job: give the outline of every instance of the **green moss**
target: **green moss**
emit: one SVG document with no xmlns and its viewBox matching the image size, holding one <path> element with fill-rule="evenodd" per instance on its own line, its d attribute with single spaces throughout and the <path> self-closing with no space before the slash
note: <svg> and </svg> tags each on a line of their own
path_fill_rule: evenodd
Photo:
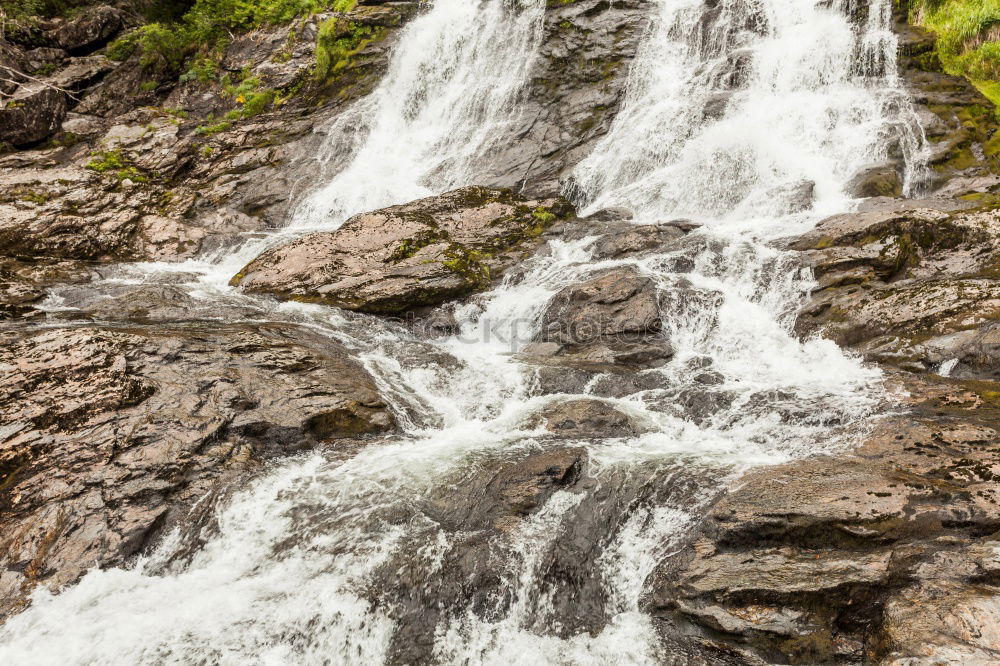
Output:
<svg viewBox="0 0 1000 666">
<path fill-rule="evenodd" d="M 957 76 L 965 76 L 977 86 L 983 94 L 996 105 L 1000 99 L 1000 43 L 989 39 L 996 26 L 1000 25 L 1000 0 L 918 0 L 913 5 L 911 21 L 936 33 L 936 54 L 945 72 Z"/>
<path fill-rule="evenodd" d="M 966 146 L 957 148 L 954 152 L 948 154 L 947 159 L 933 165 L 934 169 L 938 171 L 959 171 L 971 168 L 976 166 L 980 163 L 970 147 Z"/>
<path fill-rule="evenodd" d="M 557 219 L 557 215 L 556 215 L 544 207 L 540 206 L 531 212 L 533 217 L 544 224 L 549 225 Z"/>
<path fill-rule="evenodd" d="M 145 183 L 149 181 L 148 176 L 134 166 L 122 152 L 116 149 L 116 150 L 98 152 L 92 153 L 92 159 L 86 164 L 86 168 L 102 174 L 114 176 L 119 181 L 128 179 L 136 183 Z"/>
<path fill-rule="evenodd" d="M 469 248 L 457 243 L 453 243 L 445 251 L 446 260 L 442 262 L 443 267 L 460 276 L 468 283 L 477 288 L 482 288 L 488 285 L 490 280 L 490 269 L 484 262 L 489 256 L 486 252 Z"/>
<path fill-rule="evenodd" d="M 335 17 L 321 23 L 317 36 L 315 75 L 317 81 L 324 81 L 331 75 L 349 64 L 351 57 L 371 42 L 381 38 L 385 35 L 382 30 L 339 17 Z"/>
<path fill-rule="evenodd" d="M 50 75 L 58 69 L 58 66 L 54 63 L 46 63 L 34 71 L 33 75 L 37 77 L 42 77 Z"/>
<path fill-rule="evenodd" d="M 227 130 L 232 126 L 232 122 L 228 121 L 223 121 L 214 124 L 198 126 L 195 130 L 197 134 L 210 136 Z"/>
<path fill-rule="evenodd" d="M 421 249 L 435 243 L 448 239 L 448 235 L 443 231 L 434 226 L 419 233 L 412 238 L 404 239 L 392 254 L 389 259 L 392 263 L 397 263 L 413 256 Z"/>
<path fill-rule="evenodd" d="M 188 112 L 182 108 L 170 108 L 164 107 L 162 110 L 165 115 L 181 120 L 189 118 Z"/>
<path fill-rule="evenodd" d="M 181 83 L 196 81 L 202 83 L 210 83 L 217 80 L 220 66 L 221 53 L 218 52 L 199 56 L 195 58 L 187 71 L 178 78 Z"/>
<path fill-rule="evenodd" d="M 34 190 L 28 189 L 18 192 L 19 199 L 40 205 L 45 203 L 49 200 L 50 196 L 42 193 L 37 192 Z"/>
</svg>

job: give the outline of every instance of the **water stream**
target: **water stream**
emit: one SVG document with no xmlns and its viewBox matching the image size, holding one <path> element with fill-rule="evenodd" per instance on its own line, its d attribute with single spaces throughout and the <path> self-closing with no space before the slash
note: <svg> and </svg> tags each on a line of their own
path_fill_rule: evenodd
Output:
<svg viewBox="0 0 1000 666">
<path fill-rule="evenodd" d="M 287 230 L 220 255 L 177 266 L 123 267 L 120 279 L 156 280 L 166 272 L 195 272 L 186 289 L 208 303 L 238 303 L 255 308 L 259 319 L 294 320 L 344 343 L 372 373 L 403 428 L 401 436 L 352 452 L 315 452 L 284 462 L 220 505 L 206 545 L 190 558 L 174 558 L 194 535 L 179 530 L 131 568 L 92 571 L 78 584 L 55 594 L 39 589 L 30 608 L 0 627 L 0 661 L 9 664 L 374 664 L 396 661 L 419 645 L 425 660 L 446 664 L 652 664 L 673 657 L 641 603 L 648 575 L 675 548 L 725 483 L 743 470 L 847 446 L 879 409 L 879 375 L 825 340 L 799 340 L 790 332 L 798 305 L 813 282 L 790 255 L 770 243 L 853 205 L 843 187 L 860 168 L 902 158 L 915 183 L 921 143 L 897 79 L 889 0 L 712 0 L 656 0 L 621 111 L 608 134 L 575 172 L 565 190 L 586 213 L 609 207 L 628 208 L 638 225 L 684 217 L 702 225 L 681 244 L 649 257 L 611 261 L 594 259 L 594 238 L 557 242 L 491 291 L 457 308 L 461 331 L 448 339 L 426 340 L 399 324 L 318 306 L 274 304 L 240 295 L 225 286 L 230 276 L 263 247 L 311 229 L 334 229 L 351 214 L 473 183 L 512 124 L 542 38 L 544 2 L 437 0 L 406 28 L 382 85 L 350 113 L 328 126 L 327 181 L 303 200 Z M 633 390 L 607 391 L 598 379 L 581 389 L 614 405 L 647 428 L 645 435 L 555 440 L 530 418 L 546 405 L 569 396 L 539 391 L 537 369 L 512 354 L 532 338 L 548 299 L 563 287 L 624 262 L 654 278 L 663 295 L 665 331 L 677 353 L 665 367 L 645 371 Z M 490 543 L 491 594 L 469 599 L 448 595 L 451 562 L 468 546 L 427 508 L 494 462 L 572 445 L 587 449 L 586 484 L 554 494 L 539 511 Z M 422 613 L 408 612 L 395 590 L 404 576 L 436 600 Z M 711 387 L 696 382 L 693 369 L 708 367 L 720 377 Z M 686 405 L 711 405 L 694 414 Z"/>
</svg>

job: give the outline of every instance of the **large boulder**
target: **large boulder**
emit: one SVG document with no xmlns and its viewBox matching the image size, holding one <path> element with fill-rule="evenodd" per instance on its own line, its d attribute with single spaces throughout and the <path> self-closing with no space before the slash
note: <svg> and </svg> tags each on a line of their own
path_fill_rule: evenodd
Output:
<svg viewBox="0 0 1000 666">
<path fill-rule="evenodd" d="M 282 299 L 329 304 L 351 310 L 381 314 L 399 314 L 467 295 L 487 287 L 509 267 L 538 247 L 542 231 L 572 214 L 572 207 L 562 198 L 538 200 L 522 199 L 509 190 L 470 187 L 349 218 L 337 231 L 312 234 L 263 253 L 244 268 L 231 282 L 249 293 L 270 293 Z"/>
<path fill-rule="evenodd" d="M 38 143 L 57 131 L 67 111 L 67 96 L 63 91 L 40 82 L 21 85 L 12 95 L 4 100 L 0 112 L 0 142 L 5 142 L 17 147 Z"/>
<path fill-rule="evenodd" d="M 939 370 L 945 362 L 957 376 L 997 379 L 1000 356 L 1000 282 L 997 278 L 997 254 L 1000 250 L 1000 212 L 991 206 L 965 211 L 949 200 L 903 202 L 904 208 L 889 206 L 829 218 L 792 244 L 813 270 L 819 283 L 798 319 L 797 330 L 804 335 L 820 332 L 841 344 L 856 348 L 871 359 L 918 371 Z"/>
<path fill-rule="evenodd" d="M 531 424 L 536 427 L 540 426 L 559 436 L 579 438 L 584 437 L 605 438 L 635 435 L 644 430 L 630 416 L 605 401 L 591 398 L 580 398 L 549 404 L 538 414 L 532 418 Z"/>
<path fill-rule="evenodd" d="M 639 273 L 637 269 L 628 266 L 606 270 L 584 282 L 566 287 L 554 296 L 543 315 L 540 332 L 524 351 L 526 355 L 585 365 L 647 367 L 660 364 L 672 356 L 673 351 L 663 332 L 658 292 L 654 280 Z"/>
<path fill-rule="evenodd" d="M 63 22 L 53 30 L 51 36 L 55 46 L 75 55 L 89 53 L 104 45 L 127 25 L 128 16 L 124 11 L 106 5 L 85 9 L 70 20 Z"/>
<path fill-rule="evenodd" d="M 0 617 L 16 609 L 36 584 L 58 586 L 72 582 L 93 566 L 118 566 L 143 549 L 194 502 L 222 486 L 223 481 L 257 468 L 261 461 L 328 442 L 386 431 L 394 426 L 392 416 L 378 395 L 373 379 L 333 341 L 287 326 L 190 325 L 177 328 L 76 328 L 4 333 L 0 350 L 0 600 Z"/>
<path fill-rule="evenodd" d="M 996 480 L 1000 459 L 993 444 L 998 440 L 998 405 L 983 382 L 932 382 L 901 376 L 911 411 L 879 422 L 862 446 L 849 454 L 808 459 L 754 471 L 738 480 L 727 496 L 713 506 L 688 546 L 663 562 L 651 581 L 650 612 L 669 626 L 688 634 L 695 643 L 713 643 L 737 651 L 746 663 L 939 663 L 934 657 L 951 657 L 942 663 L 985 663 L 1000 650 L 1000 638 L 990 628 L 997 614 L 997 543 L 992 536 L 1000 523 Z"/>
</svg>

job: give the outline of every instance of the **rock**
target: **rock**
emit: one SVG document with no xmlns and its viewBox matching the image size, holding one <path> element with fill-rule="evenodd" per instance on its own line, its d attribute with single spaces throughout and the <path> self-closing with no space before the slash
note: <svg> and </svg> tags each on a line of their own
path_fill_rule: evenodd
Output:
<svg viewBox="0 0 1000 666">
<path fill-rule="evenodd" d="M 37 67 L 45 63 L 40 63 L 36 67 L 22 50 L 0 37 L 0 64 L 7 76 L 0 77 L 0 92 L 5 96 L 12 94 L 24 79 L 23 73 L 27 71 L 36 71 Z"/>
<path fill-rule="evenodd" d="M 601 0 L 578 0 L 568 3 L 551 3 L 547 6 L 540 52 L 531 74 L 531 80 L 522 103 L 524 121 L 499 154 L 490 160 L 491 173 L 485 183 L 522 189 L 534 196 L 552 196 L 560 192 L 562 183 L 578 162 L 591 153 L 598 140 L 607 133 L 624 97 L 625 82 L 641 36 L 647 25 L 650 7 L 646 0 L 627 0 L 611 3 Z"/>
<path fill-rule="evenodd" d="M 87 56 L 89 57 L 72 58 L 67 65 L 46 80 L 53 85 L 73 93 L 82 91 L 97 81 L 109 72 L 115 69 L 117 65 L 103 56 Z"/>
<path fill-rule="evenodd" d="M 137 241 L 137 251 L 139 255 L 154 260 L 167 260 L 174 261 L 194 256 L 201 248 L 201 243 L 207 234 L 204 229 L 185 224 L 177 220 L 160 216 L 150 215 L 140 219 Z"/>
<path fill-rule="evenodd" d="M 91 52 L 104 45 L 126 25 L 127 18 L 124 12 L 111 6 L 103 5 L 86 9 L 71 20 L 65 22 L 55 29 L 53 36 L 55 45 L 75 55 Z"/>
<path fill-rule="evenodd" d="M 418 554 L 426 545 L 418 536 L 409 545 L 393 555 L 377 572 L 379 603 L 390 603 L 397 625 L 391 640 L 387 663 L 400 665 L 428 662 L 433 646 L 433 638 L 440 622 L 453 612 L 503 612 L 511 603 L 500 558 L 517 557 L 504 547 L 505 540 L 560 491 L 578 492 L 586 465 L 586 451 L 579 448 L 557 448 L 480 462 L 455 482 L 438 488 L 420 510 L 449 536 L 439 567 L 427 572 L 425 559 Z"/>
<path fill-rule="evenodd" d="M 561 436 L 578 437 L 585 437 L 589 436 L 601 438 L 614 437 L 622 437 L 637 434 L 643 430 L 627 415 L 604 401 L 593 399 L 576 399 L 549 404 L 540 414 L 535 416 L 531 423 L 535 427 L 541 426 L 548 430 Z"/>
<path fill-rule="evenodd" d="M 773 188 L 765 194 L 765 198 L 770 206 L 778 205 L 785 214 L 791 214 L 805 211 L 811 209 L 815 196 L 815 182 L 808 180 L 800 180 Z"/>
<path fill-rule="evenodd" d="M 566 287 L 555 295 L 543 315 L 540 331 L 534 341 L 559 345 L 558 350 L 550 346 L 547 354 L 575 364 L 645 367 L 654 366 L 670 358 L 674 352 L 662 333 L 663 326 L 656 287 L 652 279 L 641 275 L 632 266 L 607 270 L 582 283 Z"/>
<path fill-rule="evenodd" d="M 0 281 L 0 320 L 11 318 L 24 314 L 32 309 L 31 304 L 41 301 L 44 297 L 45 293 L 35 285 L 23 282 L 12 282 Z"/>
<path fill-rule="evenodd" d="M 99 82 L 82 94 L 80 103 L 73 109 L 79 113 L 111 119 L 124 114 L 141 105 L 153 105 L 158 101 L 155 92 L 141 89 L 146 79 L 145 73 L 138 61 L 131 60 L 123 63 Z"/>
<path fill-rule="evenodd" d="M 21 71 L 35 72 L 47 66 L 60 66 L 69 55 L 63 49 L 47 47 L 39 47 L 26 51 L 23 55 L 26 63 Z"/>
<path fill-rule="evenodd" d="M 11 257 L 39 257 L 91 260 L 126 257 L 126 249 L 137 229 L 142 202 L 151 201 L 146 192 L 126 194 L 119 189 L 117 181 L 108 182 L 92 170 L 69 167 L 35 170 L 14 168 L 0 173 L 0 184 L 9 194 L 7 200 L 0 202 L 0 255 Z"/>
<path fill-rule="evenodd" d="M 255 462 L 325 442 L 388 430 L 394 423 L 370 376 L 333 341 L 289 326 L 196 325 L 179 328 L 70 328 L 28 333 L 7 330 L 0 346 L 0 476 L 0 563 L 0 616 L 14 611 L 37 583 L 56 587 L 73 582 L 92 566 L 119 566 L 144 548 L 192 504 L 224 482 L 258 467 Z"/>
<path fill-rule="evenodd" d="M 525 200 L 506 190 L 470 187 L 353 217 L 334 232 L 312 234 L 275 249 L 269 250 L 247 265 L 231 282 L 249 293 L 271 293 L 284 300 L 315 302 L 369 313 L 398 314 L 461 297 L 487 287 L 503 271 L 537 246 L 541 232 L 571 214 L 572 209 L 563 199 Z"/>
<path fill-rule="evenodd" d="M 995 553 L 981 538 L 1000 527 L 1000 507 L 995 472 L 1000 469 L 1000 458 L 995 447 L 1000 404 L 983 398 L 993 394 L 987 382 L 929 381 L 902 375 L 894 378 L 909 390 L 909 412 L 882 420 L 860 448 L 848 454 L 808 459 L 749 472 L 713 507 L 686 549 L 663 563 L 654 578 L 650 610 L 673 628 L 682 627 L 697 642 L 708 630 L 712 640 L 769 663 L 897 663 L 889 657 L 923 659 L 938 655 L 962 655 L 972 660 L 997 648 L 993 632 L 969 631 L 961 628 L 987 626 L 996 611 L 992 572 L 997 566 Z"/>
<path fill-rule="evenodd" d="M 944 361 L 955 360 L 960 377 L 1000 378 L 997 363 L 1000 357 L 995 323 L 1000 317 L 1000 283 L 996 278 L 996 256 L 1000 249 L 1000 213 L 989 206 L 979 210 L 950 210 L 923 208 L 899 211 L 886 207 L 880 210 L 835 216 L 820 223 L 815 230 L 798 239 L 791 247 L 801 250 L 818 279 L 818 288 L 804 307 L 795 328 L 804 336 L 818 331 L 844 345 L 855 347 L 870 359 L 923 371 L 938 369 Z"/>
<path fill-rule="evenodd" d="M 994 584 L 1000 571 L 997 560 L 1000 541 L 985 539 L 972 542 L 965 540 L 943 544 L 941 550 L 916 568 L 914 574 L 919 583 L 905 589 L 887 603 L 884 612 L 884 639 L 888 653 L 883 663 L 896 666 L 923 662 L 949 664 L 992 663 L 1000 653 L 1000 635 L 997 630 L 1000 625 L 1000 586 Z"/>
<path fill-rule="evenodd" d="M 603 210 L 569 224 L 563 225 L 548 233 L 549 237 L 569 242 L 577 241 L 590 236 L 599 236 L 593 247 L 592 255 L 594 259 L 617 259 L 663 252 L 698 226 L 692 224 L 685 220 L 677 220 L 656 224 L 635 224 L 631 222 L 632 215 L 628 211 L 616 209 Z"/>
<path fill-rule="evenodd" d="M 21 84 L 11 97 L 3 101 L 3 105 L 0 109 L 0 142 L 6 142 L 18 147 L 40 142 L 58 130 L 67 110 L 66 93 L 41 83 Z"/>
<path fill-rule="evenodd" d="M 896 168 L 890 165 L 873 167 L 860 173 L 851 180 L 845 188 L 847 192 L 856 197 L 902 197 L 902 183 Z"/>
</svg>

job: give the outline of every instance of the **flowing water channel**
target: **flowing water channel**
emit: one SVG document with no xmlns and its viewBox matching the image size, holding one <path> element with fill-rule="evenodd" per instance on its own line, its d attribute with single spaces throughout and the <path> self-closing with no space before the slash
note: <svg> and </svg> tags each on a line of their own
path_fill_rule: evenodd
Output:
<svg viewBox="0 0 1000 666">
<path fill-rule="evenodd" d="M 655 664 L 678 657 L 641 605 L 648 578 L 660 561 L 679 546 L 707 503 L 741 470 L 846 446 L 880 408 L 879 374 L 824 340 L 799 340 L 790 332 L 798 305 L 813 282 L 793 258 L 770 243 L 853 205 L 843 187 L 860 168 L 901 158 L 915 183 L 921 143 L 895 72 L 895 38 L 889 29 L 889 0 L 658 0 L 649 4 L 650 17 L 619 113 L 610 131 L 567 181 L 566 192 L 586 214 L 612 206 L 632 210 L 636 225 L 685 218 L 702 225 L 681 243 L 649 256 L 612 261 L 594 258 L 595 237 L 558 241 L 491 291 L 457 308 L 460 333 L 428 341 L 400 324 L 317 306 L 277 304 L 240 295 L 225 284 L 260 249 L 309 230 L 334 229 L 352 214 L 474 183 L 518 119 L 519 103 L 543 38 L 544 1 L 437 0 L 405 29 L 380 88 L 326 128 L 325 183 L 304 197 L 285 231 L 184 264 L 122 267 L 115 280 L 154 281 L 179 272 L 193 274 L 183 286 L 211 309 L 235 302 L 261 320 L 297 321 L 345 344 L 373 375 L 404 431 L 394 438 L 351 452 L 315 452 L 284 462 L 218 505 L 205 545 L 191 557 L 176 557 L 197 534 L 179 529 L 132 568 L 95 571 L 59 594 L 38 591 L 30 608 L 0 627 L 0 662 L 7 664 Z M 656 280 L 674 358 L 623 389 L 595 379 L 578 390 L 606 401 L 644 426 L 645 434 L 555 440 L 531 419 L 548 404 L 569 397 L 540 390 L 537 369 L 513 354 L 532 338 L 547 302 L 561 288 L 623 263 Z M 553 494 L 540 510 L 484 545 L 483 594 L 457 594 L 449 579 L 470 543 L 433 510 L 496 461 L 569 446 L 586 449 L 585 482 Z M 717 379 L 709 386 L 692 378 L 707 367 Z"/>
</svg>

